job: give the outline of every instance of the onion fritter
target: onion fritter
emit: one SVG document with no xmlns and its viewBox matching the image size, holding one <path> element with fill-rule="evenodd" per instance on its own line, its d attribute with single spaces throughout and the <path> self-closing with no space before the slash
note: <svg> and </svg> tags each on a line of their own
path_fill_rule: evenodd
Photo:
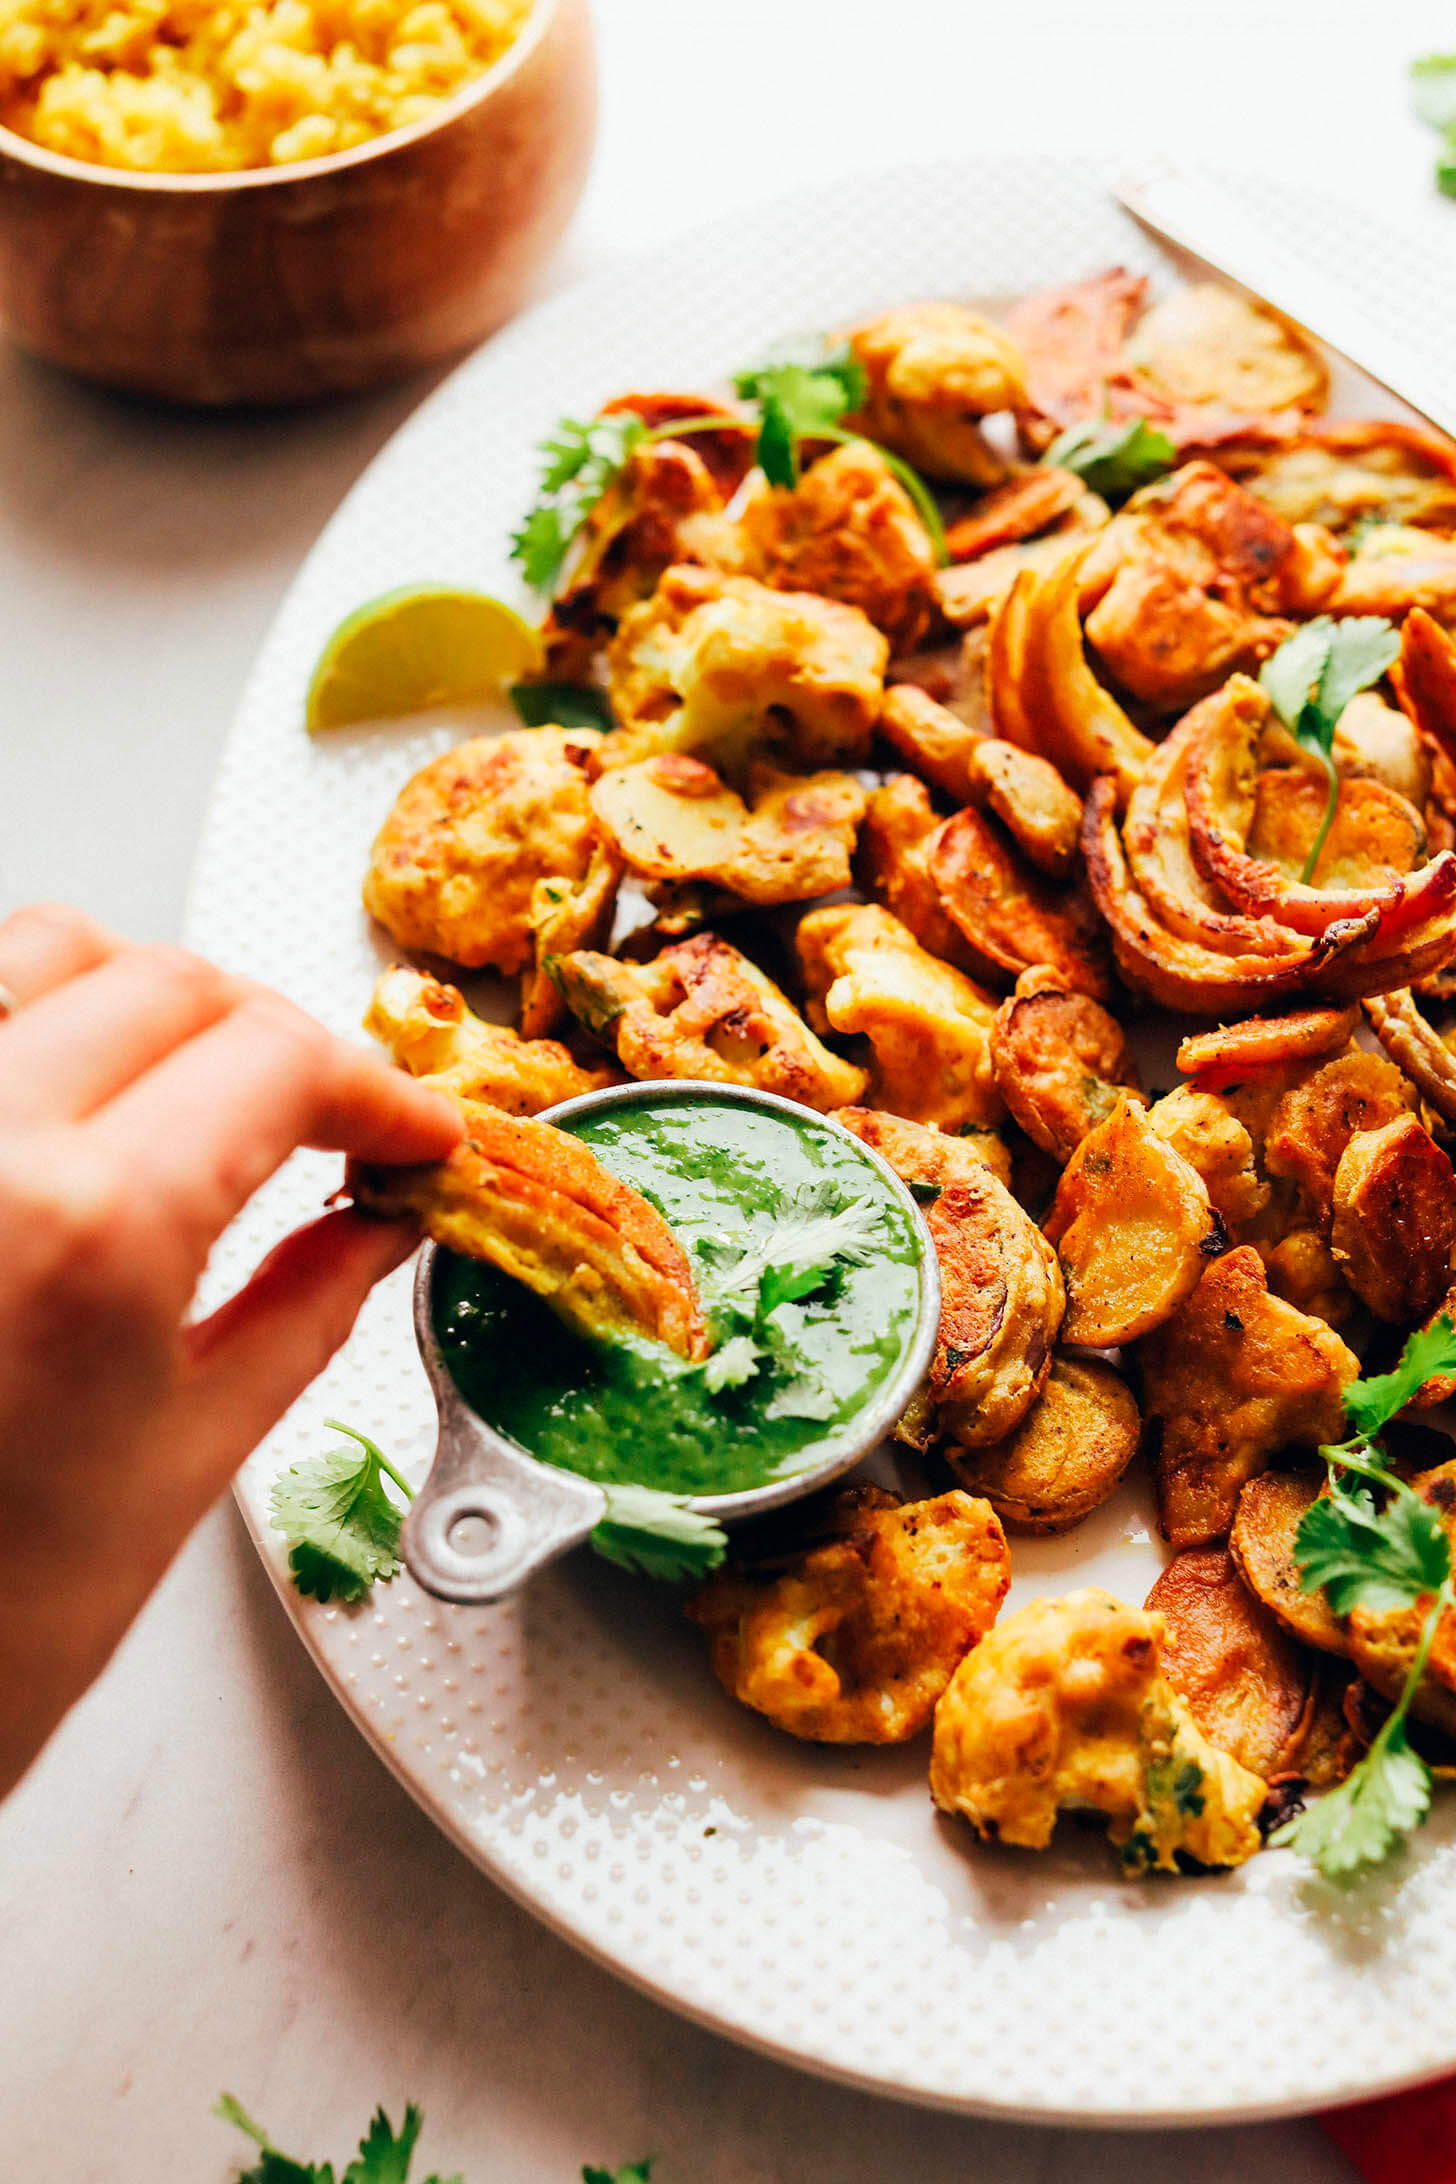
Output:
<svg viewBox="0 0 1456 2184">
<path fill-rule="evenodd" d="M 710 1637 L 712 1670 L 730 1694 L 794 1736 L 823 1743 L 897 1743 L 922 1731 L 958 1663 L 991 1626 L 1009 1585 L 1009 1559 L 1001 1526 L 988 1504 L 958 1491 L 906 1505 L 876 1487 L 851 1488 L 839 1494 L 831 1512 L 829 1542 L 807 1549 L 785 1573 L 766 1578 L 734 1565 L 707 1579 L 686 1612 Z"/>
<path fill-rule="evenodd" d="M 1241 1864 L 1262 1845 L 1257 1820 L 1266 1798 L 1266 1782 L 1208 1741 L 1163 1672 L 1161 1618 L 1090 1587 L 1056 1599 L 1038 1599 L 1007 1618 L 958 1668 L 936 1711 L 930 1781 L 933 1798 L 941 1810 L 966 1816 L 983 1838 L 1038 1850 L 1049 1846 L 1060 1809 L 1105 1813 L 1125 1872 L 1178 1871 L 1180 1853 L 1212 1867 Z"/>
</svg>

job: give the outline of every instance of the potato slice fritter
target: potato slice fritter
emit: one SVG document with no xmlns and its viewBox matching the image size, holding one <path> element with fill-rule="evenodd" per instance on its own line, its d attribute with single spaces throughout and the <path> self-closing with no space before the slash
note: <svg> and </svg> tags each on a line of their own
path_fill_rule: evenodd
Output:
<svg viewBox="0 0 1456 2184">
<path fill-rule="evenodd" d="M 1058 887 L 1024 867 L 1013 848 L 981 814 L 969 805 L 944 822 L 928 849 L 929 872 L 945 911 L 972 947 L 994 970 L 1013 975 L 1042 964 L 1055 969 L 1074 988 L 1102 1001 L 1111 997 L 1111 979 L 1105 939 L 1092 900 L 1082 887 Z"/>
<path fill-rule="evenodd" d="M 1139 1346 L 1145 1416 L 1158 1427 L 1152 1461 L 1162 1533 L 1176 1548 L 1210 1545 L 1228 1536 L 1241 1488 L 1290 1443 L 1315 1446 L 1340 1439 L 1344 1423 L 1343 1388 L 1359 1374 L 1359 1361 L 1330 1327 L 1269 1293 L 1263 1263 L 1253 1246 L 1241 1246 L 1210 1267 L 1189 1300 Z"/>
<path fill-rule="evenodd" d="M 1423 609 L 1444 625 L 1456 620 L 1456 539 L 1411 526 L 1395 523 L 1375 525 L 1360 536 L 1329 605 L 1336 615 L 1378 615 L 1398 620 L 1412 610 Z"/>
<path fill-rule="evenodd" d="M 1210 1255 L 1223 1248 L 1224 1234 L 1197 1171 L 1157 1135 L 1139 1098 L 1125 1094 L 1112 1114 L 1082 1139 L 1065 1169 L 1043 1229 L 1057 1249 L 1068 1294 L 1063 1340 L 1091 1348 L 1110 1348 L 1148 1334 L 1175 1313 L 1197 1288 Z"/>
<path fill-rule="evenodd" d="M 1312 1698 L 1313 1658 L 1295 1646 L 1244 1581 L 1228 1549 L 1217 1548 L 1182 1552 L 1168 1564 L 1147 1596 L 1146 1608 L 1161 1615 L 1164 1624 L 1163 1671 L 1209 1740 L 1251 1771 L 1266 1777 L 1294 1767 Z"/>
<path fill-rule="evenodd" d="M 965 1126 L 994 1127 L 1003 1114 L 991 1067 L 990 1032 L 995 1002 L 958 970 L 928 953 L 901 922 L 877 905 L 843 905 L 812 911 L 798 925 L 797 944 L 805 975 L 810 1022 L 818 1028 L 868 1037 L 874 1058 L 870 1087 L 873 1104 L 915 1120 L 956 1132 Z"/>
<path fill-rule="evenodd" d="M 1347 1049 L 1359 1020 L 1357 1007 L 1311 1008 L 1276 1017 L 1256 1017 L 1187 1036 L 1178 1047 L 1177 1066 L 1181 1073 L 1196 1078 L 1200 1089 L 1217 1090 L 1255 1076 L 1323 1059 Z"/>
<path fill-rule="evenodd" d="M 1283 1628 L 1307 1645 L 1333 1655 L 1347 1655 L 1350 1647 L 1343 1626 L 1333 1613 L 1322 1589 L 1304 1591 L 1295 1555 L 1295 1539 L 1302 1519 L 1323 1488 L 1322 1474 L 1312 1471 L 1296 1473 L 1270 1470 L 1251 1478 L 1240 1491 L 1229 1541 L 1230 1551 L 1248 1587 Z"/>
<path fill-rule="evenodd" d="M 997 1085 L 1012 1116 L 1034 1143 L 1064 1165 L 1087 1134 L 1108 1118 L 1126 1090 L 1137 1090 L 1137 1079 L 1120 1026 L 1097 1001 L 1071 987 L 1059 972 L 1041 966 L 1021 973 L 1012 997 L 999 1007 L 992 1029 L 992 1055 Z"/>
<path fill-rule="evenodd" d="M 609 1172 L 584 1143 L 551 1125 L 465 1102 L 466 1136 L 445 1161 L 412 1167 L 351 1166 L 346 1183 L 359 1205 L 386 1217 L 414 1216 L 431 1239 L 458 1253 L 486 1261 L 541 1296 L 575 1332 L 601 1339 L 623 1331 L 646 1335 L 693 1359 L 707 1355 L 710 1340 L 687 1257 L 660 1212 Z"/>
<path fill-rule="evenodd" d="M 849 1488 L 836 1497 L 829 1543 L 808 1549 L 785 1574 L 765 1579 L 742 1567 L 728 1567 L 708 1579 L 686 1611 L 709 1636 L 713 1671 L 726 1690 L 791 1735 L 818 1742 L 887 1744 L 904 1741 L 924 1729 L 957 1664 L 991 1626 L 1009 1584 L 1009 1558 L 1000 1524 L 987 1504 L 959 1491 L 907 1505 L 877 1488 Z"/>
<path fill-rule="evenodd" d="M 1042 1390 L 1020 1425 L 1005 1441 L 970 1449 L 951 1444 L 943 1451 L 960 1484 L 986 1498 L 1011 1532 L 1034 1535 L 1069 1531 L 1112 1495 L 1137 1448 L 1140 1428 L 1138 1407 L 1124 1380 L 1109 1365 L 1056 1355 Z"/>
<path fill-rule="evenodd" d="M 1378 1318 L 1401 1324 L 1428 1317 L 1449 1290 L 1456 1256 L 1456 1170 L 1413 1114 L 1404 1114 L 1377 1129 L 1353 1135 L 1342 1154 L 1334 1179 L 1330 1247 L 1350 1286 Z"/>
<path fill-rule="evenodd" d="M 1015 342 L 1005 331 L 966 307 L 949 302 L 927 302 L 897 308 L 856 328 L 850 345 L 867 378 L 866 401 L 854 424 L 933 478 L 981 487 L 998 484 L 1005 474 L 1005 465 L 980 433 L 976 420 L 994 412 L 1023 407 L 1026 397 L 1023 360 Z"/>
<path fill-rule="evenodd" d="M 1328 375 L 1316 349 L 1271 311 L 1221 283 L 1193 283 L 1173 290 L 1146 313 L 1124 345 L 1123 358 L 1141 381 L 1170 403 L 1256 416 L 1283 410 L 1316 411 L 1323 407 L 1328 391 Z"/>
<path fill-rule="evenodd" d="M 930 873 L 930 853 L 942 824 L 923 782 L 909 774 L 897 774 L 871 795 L 858 844 L 857 875 L 861 886 L 889 911 L 930 954 L 974 977 L 984 971 L 984 960 L 969 944 L 947 914 Z"/>
<path fill-rule="evenodd" d="M 958 1668 L 936 1711 L 930 1782 L 938 1808 L 967 1817 L 983 1838 L 1039 1850 L 1050 1844 L 1059 1810 L 1102 1812 L 1127 1872 L 1178 1871 L 1179 1852 L 1213 1867 L 1241 1864 L 1262 1846 L 1257 1819 L 1267 1796 L 1265 1781 L 1208 1741 L 1167 1678 L 1161 1660 L 1163 1629 L 1160 1617 L 1090 1587 L 1056 1599 L 1037 1599 L 1007 1618 Z"/>
<path fill-rule="evenodd" d="M 866 793 L 852 776 L 837 771 L 797 777 L 758 763 L 749 767 L 747 804 L 705 763 L 680 753 L 668 753 L 607 771 L 592 789 L 593 810 L 629 869 L 653 882 L 712 884 L 749 903 L 768 905 L 808 899 L 848 887 L 856 827 L 866 808 Z"/>
<path fill-rule="evenodd" d="M 601 739 L 594 730 L 547 727 L 470 740 L 427 765 L 401 791 L 373 846 L 363 904 L 401 948 L 431 953 L 470 968 L 488 965 L 510 976 L 523 969 L 531 957 L 531 903 L 536 882 L 556 875 L 575 882 L 586 874 L 597 842 L 583 766 Z"/>
<path fill-rule="evenodd" d="M 777 591 L 746 577 L 724 576 L 703 568 L 677 565 L 666 572 L 651 597 L 625 615 L 608 652 L 609 691 L 620 728 L 600 753 L 603 766 L 625 763 L 673 749 L 704 757 L 722 770 L 741 774 L 751 756 L 771 751 L 803 769 L 863 762 L 880 707 L 888 641 L 857 609 L 817 595 Z"/>
<path fill-rule="evenodd" d="M 1386 420 L 1340 419 L 1283 446 L 1257 450 L 1236 465 L 1243 483 L 1290 524 L 1317 523 L 1338 534 L 1369 518 L 1442 530 L 1456 529 L 1456 447 L 1443 437 L 1412 424 Z"/>
<path fill-rule="evenodd" d="M 1180 1086 L 1154 1104 L 1148 1114 L 1152 1132 L 1188 1163 L 1202 1181 L 1212 1208 L 1231 1240 L 1243 1243 L 1262 1222 L 1271 1205 L 1271 1186 L 1261 1178 L 1255 1140 L 1244 1120 L 1217 1094 L 1191 1086 Z"/>
<path fill-rule="evenodd" d="M 566 1099 L 622 1080 L 612 1068 L 586 1069 L 578 1065 L 563 1045 L 548 1039 L 522 1039 L 514 1030 L 479 1019 L 468 1007 L 458 990 L 418 971 L 398 965 L 380 976 L 363 1023 L 402 1067 L 462 1099 L 520 1115 L 534 1115 Z"/>
<path fill-rule="evenodd" d="M 1083 804 L 1048 760 L 997 737 L 989 737 L 980 742 L 970 757 L 967 770 L 970 801 L 989 809 L 1002 822 L 1020 850 L 1039 871 L 1054 879 L 1068 878 L 1079 854 Z"/>
<path fill-rule="evenodd" d="M 703 931 L 664 949 L 651 961 L 640 965 L 589 952 L 564 957 L 553 968 L 568 1006 L 586 1027 L 614 1044 L 621 1064 L 639 1079 L 684 1077 L 757 1086 L 822 1111 L 857 1102 L 866 1090 L 866 1073 L 825 1048 L 779 988 L 749 959 L 713 933 Z"/>
<path fill-rule="evenodd" d="M 1000 1183 L 1010 1187 L 1011 1161 L 1008 1149 L 996 1132 L 977 1128 L 956 1137 L 888 1112 L 862 1107 L 848 1107 L 835 1111 L 832 1118 L 880 1154 L 908 1186 L 921 1205 L 931 1204 L 947 1184 L 973 1178 L 981 1167 L 988 1168 Z"/>
<path fill-rule="evenodd" d="M 1414 1109 L 1415 1091 L 1389 1059 L 1352 1047 L 1298 1082 L 1283 1095 L 1270 1121 L 1265 1140 L 1265 1160 L 1270 1173 L 1293 1181 L 1322 1236 L 1329 1236 L 1336 1173 L 1346 1146 L 1357 1133 L 1372 1131 Z"/>
</svg>

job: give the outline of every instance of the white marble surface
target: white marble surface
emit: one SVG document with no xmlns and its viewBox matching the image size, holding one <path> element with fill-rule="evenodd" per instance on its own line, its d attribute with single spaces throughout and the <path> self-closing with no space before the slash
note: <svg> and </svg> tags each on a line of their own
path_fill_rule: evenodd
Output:
<svg viewBox="0 0 1456 2184">
<path fill-rule="evenodd" d="M 424 2104 L 427 2162 L 479 2184 L 567 2184 L 584 2161 L 658 2152 L 660 2184 L 869 2184 L 891 2175 L 1000 2184 L 1335 2183 L 1351 2173 L 1314 2130 L 1300 2122 L 1195 2134 L 1082 2134 L 992 2125 L 910 2110 L 819 2083 L 721 2043 L 630 1992 L 537 1927 L 443 1843 L 358 1741 L 298 1647 L 229 1504 L 191 1543 L 106 1676 L 0 1815 L 0 2173 L 35 2184 L 223 2184 L 238 2148 L 207 2112 L 220 2087 L 232 2088 L 299 2149 L 341 2156 L 375 2100 Z M 1404 59 L 1453 38 L 1449 0 L 1360 0 L 1022 1 L 1012 10 L 961 0 L 746 0 L 713 15 L 664 0 L 600 0 L 604 109 L 597 171 L 553 281 L 804 179 L 969 147 L 1168 149 L 1297 173 L 1410 218 L 1431 217 L 1430 140 L 1405 115 Z M 0 353 L 0 908 L 40 893 L 68 897 L 142 936 L 173 935 L 215 756 L 254 647 L 310 540 L 353 478 L 429 384 L 291 418 L 177 418 L 94 394 Z M 1456 251 L 1455 205 L 1445 213 L 1445 280 Z"/>
</svg>

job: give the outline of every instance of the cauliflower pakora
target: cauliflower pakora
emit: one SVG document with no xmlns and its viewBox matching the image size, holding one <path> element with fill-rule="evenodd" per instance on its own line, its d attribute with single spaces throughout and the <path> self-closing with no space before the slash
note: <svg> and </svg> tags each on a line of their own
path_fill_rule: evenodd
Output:
<svg viewBox="0 0 1456 2184">
<path fill-rule="evenodd" d="M 966 1125 L 994 1127 L 1003 1112 L 991 1062 L 990 1033 L 995 1002 L 958 969 L 928 953 L 900 921 L 877 905 L 846 905 L 812 910 L 798 925 L 797 944 L 807 987 L 809 1020 L 817 1029 L 867 1037 L 874 1057 L 869 1084 L 874 1105 L 955 1132 Z"/>
<path fill-rule="evenodd" d="M 713 1672 L 728 1692 L 794 1736 L 819 1742 L 884 1744 L 904 1741 L 924 1729 L 956 1666 L 992 1625 L 1009 1583 L 1009 1560 L 1001 1526 L 988 1504 L 959 1491 L 905 1505 L 877 1487 L 851 1487 L 835 1497 L 824 1543 L 810 1547 L 783 1574 L 757 1576 L 751 1567 L 729 1567 L 709 1578 L 686 1610 L 709 1637 Z"/>
<path fill-rule="evenodd" d="M 893 310 L 854 329 L 850 348 L 867 375 L 865 405 L 855 421 L 871 437 L 899 453 L 932 478 L 980 487 L 996 485 L 1005 477 L 1005 465 L 983 436 L 978 420 L 998 411 L 1020 409 L 1026 401 L 1024 366 L 1014 339 L 1003 329 L 960 304 L 929 301 Z"/>
<path fill-rule="evenodd" d="M 866 792 L 852 776 L 834 771 L 799 777 L 755 761 L 748 770 L 747 803 L 703 762 L 680 753 L 667 753 L 605 772 L 592 790 L 593 811 L 628 869 L 654 883 L 705 883 L 748 903 L 771 905 L 807 899 L 847 887 L 857 827 L 866 807 Z"/>
<path fill-rule="evenodd" d="M 550 1039 L 524 1039 L 513 1030 L 483 1020 L 471 1011 L 459 991 L 426 974 L 398 965 L 380 976 L 363 1024 L 403 1068 L 461 1099 L 520 1115 L 534 1115 L 566 1099 L 620 1081 L 620 1073 L 610 1068 L 583 1069 L 563 1046 Z"/>
<path fill-rule="evenodd" d="M 350 1166 L 347 1186 L 360 1206 L 389 1218 L 414 1216 L 432 1239 L 463 1255 L 487 1261 L 540 1296 L 578 1333 L 599 1338 L 624 1329 L 663 1342 L 687 1358 L 705 1357 L 711 1345 L 687 1255 L 659 1211 L 609 1172 L 585 1143 L 546 1123 L 467 1103 L 465 1137 L 445 1161 L 409 1167 Z"/>
<path fill-rule="evenodd" d="M 827 1050 L 776 985 L 745 956 L 713 933 L 698 933 L 665 949 L 648 963 L 636 964 L 589 952 L 562 958 L 553 968 L 568 1006 L 586 1027 L 614 1044 L 623 1068 L 639 1079 L 685 1077 L 758 1086 L 822 1111 L 856 1103 L 866 1090 L 866 1072 Z"/>
<path fill-rule="evenodd" d="M 930 1788 L 937 1807 L 968 1819 L 983 1838 L 1032 1849 L 1048 1847 L 1060 1810 L 1103 1813 L 1126 1872 L 1178 1871 L 1180 1854 L 1207 1866 L 1240 1865 L 1261 1847 L 1258 1818 L 1267 1796 L 1266 1781 L 1209 1742 L 1167 1678 L 1162 1659 L 1163 1619 L 1092 1587 L 1056 1599 L 1038 1599 L 1010 1616 L 959 1666 L 936 1711 Z"/>
<path fill-rule="evenodd" d="M 671 749 L 701 756 L 725 770 L 741 772 L 752 755 L 771 752 L 802 768 L 862 762 L 881 704 L 888 641 L 858 609 L 811 593 L 776 591 L 754 579 L 677 565 L 666 572 L 651 597 L 625 615 L 608 651 L 609 694 L 620 728 L 599 755 L 603 765 L 625 763 Z"/>
<path fill-rule="evenodd" d="M 1157 1424 L 1152 1460 L 1162 1533 L 1175 1547 L 1210 1546 L 1229 1535 L 1241 1488 L 1291 1442 L 1313 1447 L 1342 1438 L 1345 1386 L 1359 1375 L 1359 1361 L 1332 1328 L 1270 1293 L 1262 1260 L 1254 1247 L 1242 1245 L 1211 1266 L 1186 1302 L 1138 1346 L 1146 1417 Z"/>
<path fill-rule="evenodd" d="M 597 837 L 584 768 L 600 739 L 596 731 L 544 727 L 471 740 L 428 764 L 402 789 L 374 844 L 364 890 L 364 905 L 400 947 L 436 954 L 470 969 L 488 965 L 509 976 L 523 969 L 531 957 L 531 905 L 536 882 L 548 877 L 581 880 L 591 863 Z"/>
</svg>

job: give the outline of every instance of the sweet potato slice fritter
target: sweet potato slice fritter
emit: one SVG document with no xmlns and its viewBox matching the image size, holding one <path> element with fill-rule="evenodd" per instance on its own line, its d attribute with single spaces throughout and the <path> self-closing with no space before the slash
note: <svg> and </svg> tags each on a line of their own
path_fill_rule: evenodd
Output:
<svg viewBox="0 0 1456 2184">
<path fill-rule="evenodd" d="M 987 1499 L 1010 1531 L 1030 1535 L 1064 1532 L 1079 1523 L 1112 1495 L 1137 1448 L 1140 1423 L 1137 1405 L 1125 1382 L 1109 1365 L 1054 1355 L 1044 1388 L 1015 1432 L 1004 1441 L 970 1450 L 950 1443 L 943 1452 L 963 1487 Z"/>
<path fill-rule="evenodd" d="M 1357 1133 L 1373 1131 L 1415 1108 L 1413 1089 L 1387 1057 L 1350 1048 L 1295 1084 L 1283 1095 L 1273 1113 L 1265 1135 L 1265 1160 L 1270 1173 L 1294 1182 L 1319 1232 L 1327 1238 L 1332 1218 L 1335 1176 L 1346 1147 Z"/>
<path fill-rule="evenodd" d="M 857 873 L 860 885 L 912 934 L 916 941 L 932 955 L 974 978 L 985 975 L 986 963 L 948 916 L 930 872 L 929 857 L 943 821 L 933 808 L 925 783 L 910 774 L 897 774 L 871 795 L 858 844 Z"/>
<path fill-rule="evenodd" d="M 1351 1610 L 1346 1622 L 1350 1653 L 1361 1676 L 1387 1700 L 1398 1699 L 1410 1672 L 1431 1600 L 1425 1595 L 1415 1603 L 1382 1613 L 1361 1605 Z M 1413 1714 L 1450 1735 L 1456 1735 L 1456 1610 L 1447 1607 L 1437 1623 L 1426 1667 L 1411 1705 Z M 1456 1548 L 1456 1460 L 1414 1477 L 1409 1483 L 1414 1491 L 1437 1511 L 1449 1542 Z"/>
<path fill-rule="evenodd" d="M 652 1337 L 689 1358 L 707 1355 L 709 1341 L 700 1302 L 687 1257 L 662 1216 L 646 1200 L 611 1174 L 584 1143 L 546 1123 L 466 1103 L 467 1134 L 446 1161 L 413 1167 L 351 1166 L 347 1184 L 359 1206 L 388 1217 L 414 1216 L 431 1239 L 465 1256 L 485 1260 L 538 1294 L 578 1333 L 603 1338 L 624 1330 Z"/>
<path fill-rule="evenodd" d="M 1269 1293 L 1263 1264 L 1256 1249 L 1243 1245 L 1210 1267 L 1189 1300 L 1139 1346 L 1145 1416 L 1155 1424 L 1152 1460 L 1162 1534 L 1176 1547 L 1205 1546 L 1229 1535 L 1241 1488 L 1290 1442 L 1312 1446 L 1340 1439 L 1344 1423 L 1343 1388 L 1359 1374 L 1359 1361 L 1331 1328 Z"/>
<path fill-rule="evenodd" d="M 1244 1766 L 1265 1777 L 1293 1768 L 1312 1699 L 1313 1658 L 1296 1647 L 1256 1596 L 1246 1586 L 1228 1549 L 1216 1548 L 1181 1552 L 1166 1566 L 1144 1603 L 1164 1619 L 1163 1671 L 1207 1737 Z"/>
<path fill-rule="evenodd" d="M 1188 1163 L 1156 1134 L 1139 1099 L 1125 1094 L 1111 1116 L 1083 1138 L 1065 1169 L 1044 1227 L 1047 1239 L 1056 1245 L 1068 1293 L 1064 1340 L 1091 1348 L 1110 1348 L 1147 1334 L 1174 1313 L 1196 1289 L 1210 1254 L 1222 1248 L 1225 1238 L 1201 1179 Z"/>
<path fill-rule="evenodd" d="M 1330 1246 L 1347 1282 L 1374 1314 L 1386 1321 L 1405 1325 L 1432 1313 L 1450 1287 L 1456 1255 L 1456 1174 L 1446 1153 L 1437 1146 L 1415 1116 L 1407 1113 L 1375 1130 L 1355 1134 L 1344 1149 L 1334 1179 Z"/>
<path fill-rule="evenodd" d="M 994 969 L 1014 977 L 1033 966 L 1048 965 L 1061 974 L 1073 988 L 1101 1001 L 1110 998 L 1111 982 L 1104 937 L 1091 900 L 1079 886 L 1059 888 L 1026 867 L 992 822 L 968 805 L 945 822 L 928 849 L 929 870 L 944 910 L 970 945 Z"/>
<path fill-rule="evenodd" d="M 1322 1590 L 1304 1591 L 1295 1555 L 1295 1538 L 1303 1517 L 1322 1490 L 1323 1476 L 1315 1470 L 1294 1473 L 1270 1470 L 1250 1479 L 1240 1492 L 1228 1548 L 1249 1588 L 1285 1630 L 1304 1643 L 1328 1654 L 1347 1656 L 1350 1647 L 1342 1625 L 1333 1614 Z"/>
<path fill-rule="evenodd" d="M 686 1611 L 710 1638 L 712 1669 L 726 1691 L 791 1735 L 818 1742 L 887 1744 L 904 1741 L 925 1727 L 957 1664 L 991 1626 L 1009 1584 L 1009 1562 L 1002 1528 L 988 1504 L 958 1491 L 906 1505 L 877 1487 L 851 1487 L 832 1506 L 829 1542 L 810 1548 L 783 1574 L 765 1578 L 742 1566 L 726 1568 L 707 1580 Z"/>
<path fill-rule="evenodd" d="M 1013 996 L 1000 1006 L 992 1030 L 992 1050 L 997 1084 L 1015 1121 L 1038 1146 L 1064 1165 L 1088 1133 L 1108 1118 L 1125 1092 L 1138 1087 L 1121 1028 L 1098 1002 L 1076 990 L 1056 970 L 1038 968 L 1021 973 Z"/>
</svg>

